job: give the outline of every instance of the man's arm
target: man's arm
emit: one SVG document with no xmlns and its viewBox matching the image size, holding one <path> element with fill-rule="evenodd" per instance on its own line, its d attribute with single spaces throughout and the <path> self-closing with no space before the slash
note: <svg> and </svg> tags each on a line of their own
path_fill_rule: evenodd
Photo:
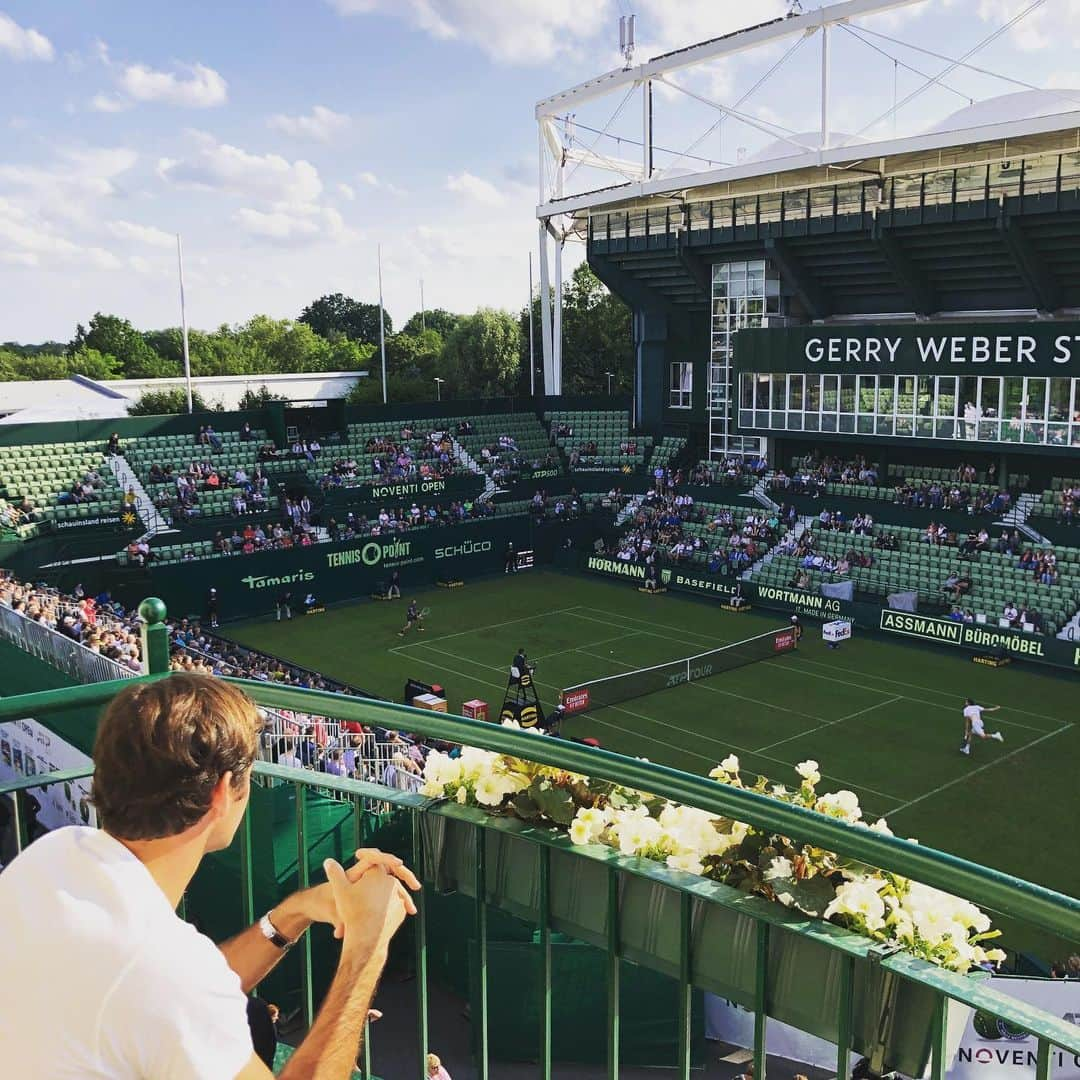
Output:
<svg viewBox="0 0 1080 1080">
<path fill-rule="evenodd" d="M 999 710 L 1001 706 L 1000 705 L 996 705 L 991 707 L 984 707 L 983 710 L 985 712 L 994 712 Z"/>
<path fill-rule="evenodd" d="M 314 921 L 333 924 L 335 937 L 342 937 L 343 927 L 330 884 L 327 883 L 293 893 L 269 912 L 270 921 L 278 932 L 290 942 L 296 942 Z M 219 945 L 230 967 L 240 978 L 244 992 L 250 992 L 275 966 L 287 951 L 275 945 L 264 936 L 255 924 Z M 348 882 L 355 883 L 370 870 L 378 868 L 392 875 L 413 890 L 419 889 L 419 881 L 398 857 L 373 849 L 360 849 L 355 852 L 357 862 L 345 872 Z M 410 913 L 416 912 L 409 901 Z"/>
</svg>

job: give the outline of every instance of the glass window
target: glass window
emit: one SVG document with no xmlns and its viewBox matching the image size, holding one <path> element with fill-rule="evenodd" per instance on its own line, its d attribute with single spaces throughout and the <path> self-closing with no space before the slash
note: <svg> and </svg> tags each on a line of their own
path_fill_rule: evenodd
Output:
<svg viewBox="0 0 1080 1080">
<path fill-rule="evenodd" d="M 771 381 L 772 390 L 771 395 L 771 407 L 773 411 L 783 411 L 786 407 L 785 395 L 786 391 L 786 375 L 782 374 L 773 374 Z"/>
<path fill-rule="evenodd" d="M 801 411 L 803 407 L 804 376 L 800 374 L 793 374 L 788 377 L 788 409 L 795 411 Z"/>
<path fill-rule="evenodd" d="M 815 375 L 806 375 L 805 402 L 805 410 L 808 412 L 819 413 L 821 404 L 820 383 L 821 376 Z"/>
<path fill-rule="evenodd" d="M 769 374 L 758 374 L 756 378 L 755 395 L 755 408 L 765 410 L 769 409 L 769 397 L 771 380 Z"/>
<path fill-rule="evenodd" d="M 670 364 L 670 377 L 669 406 L 673 408 L 692 408 L 693 372 L 693 367 L 692 363 L 679 362 Z"/>
<path fill-rule="evenodd" d="M 753 398 L 754 376 L 749 373 L 742 373 L 740 381 L 740 408 L 753 408 Z"/>
<path fill-rule="evenodd" d="M 873 414 L 877 411 L 876 402 L 876 376 L 858 376 L 858 402 L 857 409 L 860 414 Z"/>
<path fill-rule="evenodd" d="M 839 411 L 846 414 L 853 414 L 855 411 L 856 383 L 856 376 L 852 375 L 845 375 L 841 376 Z"/>
</svg>

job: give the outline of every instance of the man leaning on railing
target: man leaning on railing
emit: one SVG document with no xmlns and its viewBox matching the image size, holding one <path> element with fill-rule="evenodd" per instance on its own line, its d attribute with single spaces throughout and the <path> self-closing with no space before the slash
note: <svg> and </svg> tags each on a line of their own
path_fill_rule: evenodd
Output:
<svg viewBox="0 0 1080 1080">
<path fill-rule="evenodd" d="M 360 851 L 350 870 L 326 860 L 327 883 L 289 895 L 255 924 L 218 947 L 174 912 L 205 854 L 228 847 L 247 809 L 261 723 L 254 704 L 237 688 L 212 677 L 176 673 L 165 680 L 128 686 L 112 700 L 100 721 L 94 751 L 93 797 L 103 829 L 75 827 L 56 830 L 31 845 L 0 874 L 0 923 L 11 930 L 0 939 L 0 968 L 12 990 L 0 1011 L 0 1044 L 4 1075 L 21 1078 L 264 1078 L 272 1074 L 253 1051 L 244 998 L 315 921 L 330 924 L 343 943 L 337 972 L 311 1030 L 280 1076 L 350 1076 L 364 1024 L 393 933 L 416 908 L 406 889 L 420 888 L 414 876 L 397 858 L 377 851 Z"/>
</svg>

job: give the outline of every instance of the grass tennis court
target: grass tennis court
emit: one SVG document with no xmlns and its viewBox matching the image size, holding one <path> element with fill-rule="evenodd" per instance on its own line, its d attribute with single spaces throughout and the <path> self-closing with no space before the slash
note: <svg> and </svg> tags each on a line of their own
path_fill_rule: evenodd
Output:
<svg viewBox="0 0 1080 1080">
<path fill-rule="evenodd" d="M 1074 895 L 1080 894 L 1080 866 L 1073 853 L 1080 806 L 1080 732 L 1074 723 L 1077 681 L 1020 664 L 996 670 L 972 663 L 969 656 L 858 635 L 835 652 L 824 647 L 817 626 L 808 625 L 799 651 L 572 718 L 564 726 L 570 734 L 596 736 L 605 747 L 699 773 L 735 751 L 746 771 L 792 785 L 794 764 L 810 757 L 820 762 L 824 790 L 848 788 L 857 793 L 868 816 L 885 815 L 896 832 Z M 415 599 L 432 608 L 425 633 L 397 638 L 407 602 L 365 602 L 280 624 L 269 617 L 230 625 L 226 631 L 237 640 L 400 701 L 407 677 L 444 684 L 452 712 L 473 697 L 484 699 L 497 716 L 514 651 L 521 645 L 538 665 L 536 678 L 545 710 L 554 706 L 559 689 L 586 680 L 681 658 L 778 627 L 787 620 L 777 613 L 728 614 L 710 603 L 670 594 L 646 596 L 627 585 L 548 571 L 484 580 L 461 589 L 418 592 Z M 987 731 L 1002 730 L 1006 742 L 977 741 L 970 760 L 959 753 L 963 697 L 1002 707 L 987 717 Z M 1006 943 L 1053 958 L 1061 948 L 1041 937 L 1015 934 Z"/>
</svg>

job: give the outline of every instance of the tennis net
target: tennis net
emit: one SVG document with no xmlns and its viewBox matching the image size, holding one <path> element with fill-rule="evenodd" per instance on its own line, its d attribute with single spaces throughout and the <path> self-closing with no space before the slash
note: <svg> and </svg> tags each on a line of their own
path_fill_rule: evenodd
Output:
<svg viewBox="0 0 1080 1080">
<path fill-rule="evenodd" d="M 796 647 L 796 633 L 793 627 L 784 627 L 708 651 L 661 664 L 587 681 L 561 690 L 560 700 L 568 715 L 611 705 L 717 675 L 792 650 Z"/>
</svg>

